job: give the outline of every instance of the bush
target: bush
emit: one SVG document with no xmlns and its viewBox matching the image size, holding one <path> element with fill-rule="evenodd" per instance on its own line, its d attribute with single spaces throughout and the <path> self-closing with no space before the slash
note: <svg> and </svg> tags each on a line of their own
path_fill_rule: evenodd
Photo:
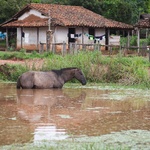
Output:
<svg viewBox="0 0 150 150">
<path fill-rule="evenodd" d="M 38 70 L 47 71 L 53 69 L 57 69 L 69 67 L 77 67 L 81 69 L 84 73 L 88 82 L 113 83 L 117 83 L 125 85 L 133 85 L 142 84 L 147 87 L 150 87 L 150 81 L 148 73 L 148 69 L 150 66 L 150 64 L 148 60 L 142 57 L 124 57 L 116 56 L 110 57 L 102 55 L 99 51 L 80 51 L 80 52 L 74 55 L 69 54 L 64 56 L 60 55 L 56 55 L 48 53 L 45 54 L 47 58 L 46 57 L 44 65 Z M 1 73 L 0 78 L 0 79 L 5 80 L 3 79 L 7 80 L 16 81 L 19 75 L 20 75 L 24 72 L 30 70 L 28 69 L 35 70 L 37 69 L 33 66 L 30 69 L 29 66 L 11 65 L 11 66 L 5 70 L 7 70 L 12 74 L 8 76 L 7 76 Z M 37 57 L 36 53 L 33 55 Z M 73 80 L 74 83 L 77 80 Z"/>
<path fill-rule="evenodd" d="M 1 72 L 0 73 L 0 79 L 6 81 L 12 81 L 16 82 L 19 76 L 23 73 L 29 70 L 30 69 L 26 67 L 21 65 L 11 65 L 3 64 L 5 65 L 1 65 L 0 68 Z"/>
</svg>

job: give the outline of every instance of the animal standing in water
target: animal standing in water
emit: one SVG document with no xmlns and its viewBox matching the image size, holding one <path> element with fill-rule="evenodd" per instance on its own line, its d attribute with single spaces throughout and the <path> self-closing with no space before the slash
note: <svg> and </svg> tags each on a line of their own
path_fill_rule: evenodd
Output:
<svg viewBox="0 0 150 150">
<path fill-rule="evenodd" d="M 27 89 L 34 89 L 32 88 L 41 89 L 59 88 L 62 88 L 64 84 L 74 78 L 78 80 L 82 85 L 84 85 L 86 84 L 86 80 L 84 75 L 80 69 L 75 67 L 73 68 L 65 68 L 58 70 L 53 70 L 45 72 L 39 71 L 29 71 L 22 74 L 18 79 L 17 84 L 17 88 L 20 89 L 20 88 Z"/>
</svg>

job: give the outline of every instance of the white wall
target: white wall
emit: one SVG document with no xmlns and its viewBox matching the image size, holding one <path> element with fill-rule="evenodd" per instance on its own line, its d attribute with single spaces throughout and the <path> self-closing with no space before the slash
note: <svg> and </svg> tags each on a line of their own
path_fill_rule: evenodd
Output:
<svg viewBox="0 0 150 150">
<path fill-rule="evenodd" d="M 22 20 L 26 18 L 27 17 L 32 14 L 39 17 L 44 18 L 48 18 L 46 16 L 42 15 L 39 11 L 33 9 L 29 10 L 29 11 L 24 13 L 23 15 L 18 18 L 18 20 Z"/>
<path fill-rule="evenodd" d="M 39 42 L 44 43 L 46 43 L 46 32 L 48 29 L 48 27 L 43 27 L 39 28 Z"/>
<path fill-rule="evenodd" d="M 38 48 L 38 44 L 41 42 L 42 43 L 46 43 L 46 32 L 48 29 L 48 27 L 40 27 L 39 30 L 39 37 L 37 37 L 38 33 L 37 34 L 38 30 L 37 28 L 23 28 L 23 32 L 25 33 L 25 37 L 23 38 L 22 39 L 22 44 L 23 48 Z M 58 26 L 56 27 L 51 29 L 54 31 L 53 36 L 53 43 L 64 43 L 62 42 L 68 43 L 68 27 L 64 27 Z M 90 40 L 86 34 L 85 33 L 89 34 L 88 33 L 88 28 L 86 27 L 75 27 L 75 31 L 77 35 L 78 34 L 82 33 L 82 36 L 81 36 L 76 39 L 76 43 L 80 44 L 84 43 L 85 44 L 93 44 L 94 42 L 94 40 Z M 20 15 L 19 20 L 23 20 L 24 19 L 30 15 L 33 14 L 42 18 L 46 18 L 41 13 L 36 10 L 33 9 L 25 13 L 21 16 Z M 21 28 L 17 28 L 17 48 L 21 48 Z M 97 28 L 95 30 L 95 36 L 100 36 L 105 34 L 105 29 L 101 29 Z M 100 41 L 101 44 L 105 44 L 105 39 L 102 41 Z M 39 39 L 39 41 L 36 40 Z"/>
<path fill-rule="evenodd" d="M 89 31 L 89 30 L 86 26 L 85 28 L 79 27 L 80 28 L 76 28 L 76 34 L 78 34 L 82 33 L 82 36 L 78 38 L 77 42 L 80 43 L 82 43 L 82 40 L 84 44 L 93 44 L 94 42 L 94 40 L 90 40 L 88 36 L 85 34 L 90 34 L 88 33 Z M 105 29 L 101 29 L 97 28 L 95 30 L 95 36 L 100 36 L 105 34 Z"/>
<path fill-rule="evenodd" d="M 68 43 L 68 28 L 64 27 L 57 26 L 55 29 L 53 36 L 53 42 L 56 43 L 64 43 L 62 42 Z"/>
<path fill-rule="evenodd" d="M 37 36 L 37 28 L 23 28 L 23 32 L 25 33 L 25 37 L 23 38 L 22 39 L 23 44 L 23 48 L 31 48 L 31 46 L 35 48 L 37 48 L 37 44 L 42 43 L 46 43 L 46 33 L 48 29 L 48 27 L 40 27 L 39 30 L 39 41 L 37 41 L 38 37 Z M 54 28 L 53 29 L 54 33 L 53 34 L 53 43 L 62 43 L 64 42 L 68 44 L 68 28 L 66 27 L 62 27 L 58 26 Z M 89 40 L 88 36 L 83 33 L 88 33 L 88 28 L 76 27 L 75 31 L 77 35 L 81 33 L 82 35 L 76 39 L 76 43 L 80 44 L 84 43 L 85 44 L 93 44 L 94 42 L 94 40 Z M 21 48 L 21 28 L 18 28 L 17 31 L 17 48 Z M 105 34 L 105 29 L 98 29 L 98 27 L 95 31 L 95 36 L 100 36 Z M 101 40 L 103 41 L 100 41 L 101 44 L 105 44 L 105 39 Z M 29 47 L 27 46 L 30 45 Z"/>
</svg>

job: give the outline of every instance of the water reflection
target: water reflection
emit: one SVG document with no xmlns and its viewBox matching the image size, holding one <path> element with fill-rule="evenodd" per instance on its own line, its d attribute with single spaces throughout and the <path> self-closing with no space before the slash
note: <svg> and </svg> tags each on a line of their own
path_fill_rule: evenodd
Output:
<svg viewBox="0 0 150 150">
<path fill-rule="evenodd" d="M 68 136 L 66 133 L 65 129 L 57 129 L 57 127 L 53 124 L 46 124 L 42 125 L 37 125 L 39 126 L 35 128 L 34 137 L 34 144 L 43 144 L 43 142 L 49 142 L 55 140 L 63 140 L 67 138 Z"/>
<path fill-rule="evenodd" d="M 32 141 L 36 143 L 45 140 L 60 140 L 68 137 L 69 134 L 76 136 L 84 135 L 91 136 L 98 136 L 108 134 L 112 132 L 126 130 L 136 129 L 149 130 L 150 118 L 150 111 L 149 90 L 145 91 L 122 89 L 108 89 L 88 87 L 80 88 L 78 87 L 74 88 L 52 89 L 43 89 L 45 90 L 37 89 L 16 89 L 15 84 L 4 84 L 0 83 L 0 145 L 3 145 L 15 143 L 22 143 Z"/>
<path fill-rule="evenodd" d="M 18 115 L 21 119 L 29 122 L 30 123 L 36 123 L 35 125 L 34 136 L 34 140 L 33 140 L 35 144 L 39 144 L 44 141 L 59 140 L 61 140 L 67 138 L 68 136 L 65 131 L 65 129 L 57 129 L 56 125 L 54 122 L 55 119 L 51 118 L 51 109 L 62 108 L 66 107 L 69 102 L 69 101 L 73 101 L 78 102 L 80 99 L 80 102 L 84 100 L 86 96 L 85 92 L 81 92 L 77 91 L 75 95 L 79 92 L 79 96 L 74 97 L 70 97 L 65 90 L 59 89 L 43 89 L 45 90 L 39 89 L 21 89 L 17 90 L 18 106 L 19 106 Z M 62 117 L 67 117 L 64 115 L 59 115 Z"/>
<path fill-rule="evenodd" d="M 70 100 L 70 102 L 74 100 L 75 102 L 77 99 L 77 103 L 82 97 L 82 101 L 86 98 L 85 92 L 81 92 L 80 95 L 72 98 L 67 94 L 66 94 L 65 90 L 59 89 L 43 89 L 45 90 L 39 89 L 20 89 L 22 90 L 17 90 L 17 94 L 18 102 L 19 109 L 18 114 L 21 118 L 22 119 L 27 120 L 30 122 L 40 122 L 42 118 L 43 120 L 45 117 L 45 122 L 50 122 L 51 118 L 50 117 L 50 112 L 52 107 L 62 108 L 66 107 L 69 103 Z M 78 91 L 75 93 L 78 94 Z"/>
</svg>

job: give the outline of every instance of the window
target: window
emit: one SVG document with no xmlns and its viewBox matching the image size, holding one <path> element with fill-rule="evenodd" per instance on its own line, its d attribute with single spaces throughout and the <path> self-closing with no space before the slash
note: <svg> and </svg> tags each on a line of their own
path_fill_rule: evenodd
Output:
<svg viewBox="0 0 150 150">
<path fill-rule="evenodd" d="M 95 36 L 95 29 L 93 28 L 89 28 L 89 35 L 91 35 Z"/>
</svg>

